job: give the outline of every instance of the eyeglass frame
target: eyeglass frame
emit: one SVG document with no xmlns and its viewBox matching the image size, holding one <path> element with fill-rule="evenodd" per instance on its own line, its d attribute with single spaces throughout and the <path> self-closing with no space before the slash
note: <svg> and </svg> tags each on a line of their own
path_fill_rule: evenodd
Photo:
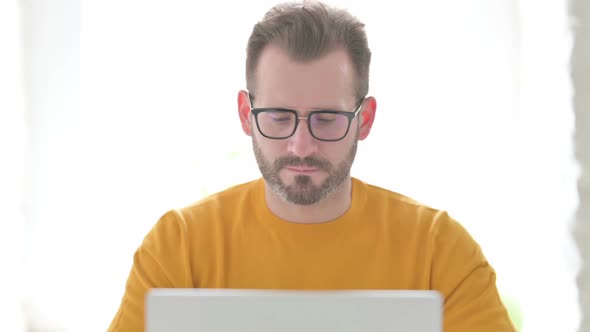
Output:
<svg viewBox="0 0 590 332">
<path fill-rule="evenodd" d="M 301 116 L 297 111 L 293 109 L 277 107 L 261 108 L 253 108 L 253 95 L 249 92 L 247 92 L 249 100 L 251 112 L 254 116 L 259 133 L 266 138 L 277 140 L 288 139 L 294 135 L 298 127 L 300 121 L 304 119 L 306 120 L 308 129 L 313 138 L 319 141 L 328 142 L 335 142 L 343 140 L 348 134 L 353 119 L 359 114 L 366 99 L 366 97 L 362 98 L 354 112 L 330 110 L 324 109 L 309 111 L 306 116 Z M 318 113 L 327 114 L 338 114 L 345 115 L 348 119 L 348 123 L 346 131 L 343 136 L 337 139 L 323 139 L 316 137 L 311 128 L 311 116 Z M 258 114 L 271 110 L 291 113 L 297 118 L 293 129 L 290 135 L 283 137 L 276 137 L 268 136 L 261 131 L 258 119 Z"/>
</svg>

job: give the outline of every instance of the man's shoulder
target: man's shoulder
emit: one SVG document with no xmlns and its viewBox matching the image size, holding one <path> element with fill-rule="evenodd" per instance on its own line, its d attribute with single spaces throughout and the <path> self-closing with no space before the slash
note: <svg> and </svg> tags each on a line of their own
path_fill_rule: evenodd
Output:
<svg viewBox="0 0 590 332">
<path fill-rule="evenodd" d="M 160 249 L 149 249 L 158 251 L 167 246 L 174 246 L 183 241 L 196 242 L 206 246 L 212 234 L 217 234 L 226 230 L 234 221 L 243 219 L 241 213 L 245 211 L 249 211 L 249 207 L 256 199 L 258 188 L 261 180 L 257 179 L 235 185 L 202 198 L 194 203 L 179 207 L 168 209 L 158 220 L 145 238 L 143 246 L 155 246 Z M 196 237 L 201 241 L 193 241 Z M 177 249 L 168 249 L 172 251 Z"/>
<path fill-rule="evenodd" d="M 365 198 L 365 202 L 364 207 L 369 211 L 366 213 L 371 213 L 383 216 L 387 216 L 391 222 L 396 221 L 399 226 L 405 225 L 411 227 L 420 226 L 431 231 L 436 231 L 440 223 L 455 222 L 444 209 L 436 208 L 413 197 L 405 195 L 390 189 L 377 185 L 364 182 L 358 179 L 354 179 L 359 187 L 364 188 Z"/>
<path fill-rule="evenodd" d="M 257 179 L 233 185 L 224 189 L 201 198 L 194 202 L 177 209 L 182 214 L 198 212 L 201 213 L 208 210 L 215 210 L 221 208 L 226 208 L 231 206 L 235 207 L 241 202 L 248 199 L 254 199 L 255 193 L 260 187 L 262 179 Z"/>
<path fill-rule="evenodd" d="M 354 179 L 358 186 L 364 187 L 364 191 L 366 192 L 368 202 L 369 201 L 374 201 L 405 206 L 409 208 L 422 209 L 426 209 L 434 211 L 438 211 L 434 208 L 424 203 L 413 197 L 405 195 L 391 189 L 385 188 L 385 187 L 373 184 L 354 178 Z"/>
</svg>

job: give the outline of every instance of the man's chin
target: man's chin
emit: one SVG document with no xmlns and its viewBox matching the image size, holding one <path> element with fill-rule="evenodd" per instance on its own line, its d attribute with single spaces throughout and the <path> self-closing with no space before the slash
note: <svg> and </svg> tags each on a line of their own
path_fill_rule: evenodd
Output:
<svg viewBox="0 0 590 332">
<path fill-rule="evenodd" d="M 286 188 L 290 188 L 294 191 L 309 192 L 321 187 L 324 182 L 326 181 L 325 177 L 319 174 L 314 175 L 304 175 L 286 176 L 281 179 Z"/>
<path fill-rule="evenodd" d="M 283 198 L 288 202 L 292 204 L 299 205 L 303 205 L 305 206 L 312 205 L 321 201 L 324 197 L 318 192 L 317 188 L 305 188 L 307 189 L 289 187 L 283 194 Z"/>
</svg>

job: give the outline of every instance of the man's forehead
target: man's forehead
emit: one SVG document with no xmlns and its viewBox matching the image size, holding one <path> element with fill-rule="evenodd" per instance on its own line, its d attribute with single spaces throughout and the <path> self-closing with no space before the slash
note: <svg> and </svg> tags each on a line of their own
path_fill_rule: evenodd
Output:
<svg viewBox="0 0 590 332">
<path fill-rule="evenodd" d="M 330 104 L 334 107 L 342 105 L 333 105 L 334 102 L 350 98 L 354 103 L 354 81 L 355 73 L 346 51 L 340 49 L 336 49 L 317 59 L 306 61 L 295 61 L 283 48 L 273 45 L 267 47 L 262 53 L 257 67 L 256 78 L 256 94 L 269 102 L 282 101 L 297 104 L 313 104 L 313 107 L 326 107 L 331 105 L 317 105 L 319 104 Z"/>
</svg>

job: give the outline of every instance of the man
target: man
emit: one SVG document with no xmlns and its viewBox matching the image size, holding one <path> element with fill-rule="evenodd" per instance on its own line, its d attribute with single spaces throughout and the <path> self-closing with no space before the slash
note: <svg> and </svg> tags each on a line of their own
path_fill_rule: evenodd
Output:
<svg viewBox="0 0 590 332">
<path fill-rule="evenodd" d="M 149 288 L 235 288 L 316 290 L 351 289 L 435 289 L 444 296 L 444 331 L 515 331 L 497 292 L 494 271 L 468 232 L 445 212 L 432 209 L 401 195 L 363 182 L 350 176 L 358 141 L 368 137 L 375 117 L 377 104 L 374 97 L 367 97 L 370 60 L 371 56 L 363 24 L 346 12 L 314 1 L 295 4 L 283 4 L 270 9 L 260 23 L 256 24 L 248 42 L 246 71 L 247 89 L 238 93 L 238 112 L 243 131 L 252 139 L 254 153 L 262 175 L 261 179 L 232 187 L 185 208 L 170 211 L 163 215 L 138 248 L 121 305 L 110 326 L 110 331 L 143 331 L 144 297 Z"/>
</svg>

